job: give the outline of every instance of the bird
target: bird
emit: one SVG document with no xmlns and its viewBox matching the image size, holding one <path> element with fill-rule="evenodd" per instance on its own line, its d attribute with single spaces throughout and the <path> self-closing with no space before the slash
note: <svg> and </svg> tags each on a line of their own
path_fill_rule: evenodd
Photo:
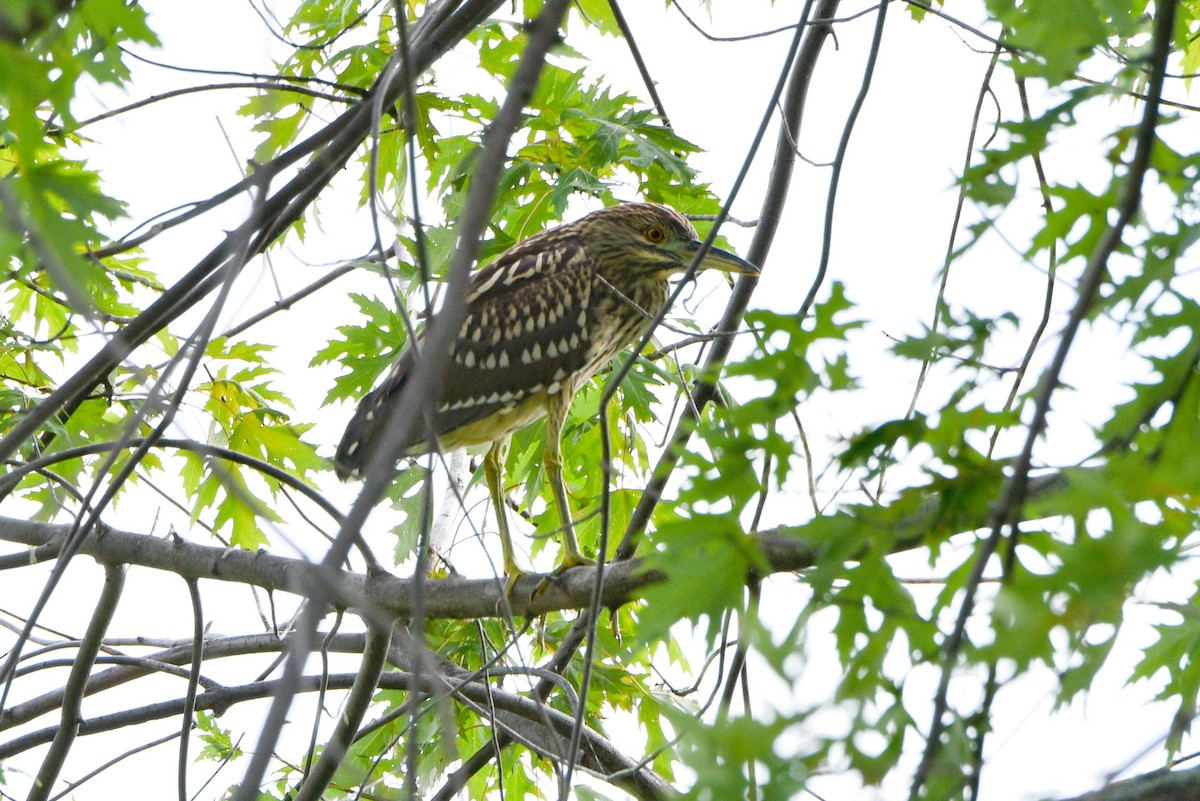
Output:
<svg viewBox="0 0 1200 801">
<path fill-rule="evenodd" d="M 703 246 L 693 225 L 683 214 L 668 206 L 650 203 L 625 203 L 602 208 L 573 222 L 539 232 L 516 244 L 470 276 L 466 314 L 446 366 L 432 423 L 442 450 L 490 444 L 482 463 L 497 521 L 509 594 L 524 571 L 517 562 L 508 528 L 503 469 L 512 434 L 545 416 L 547 428 L 543 462 L 560 521 L 562 556 L 556 572 L 592 563 L 579 548 L 564 482 L 560 435 L 574 394 L 621 351 L 642 339 L 668 303 L 671 277 L 684 272 Z M 392 407 L 413 371 L 420 341 L 404 348 L 380 384 L 362 398 L 335 453 L 334 470 L 343 481 L 358 477 L 370 462 Z M 758 274 L 758 267 L 728 251 L 710 246 L 697 267 L 737 274 Z M 405 442 L 405 457 L 430 452 L 431 438 L 418 430 Z"/>
</svg>

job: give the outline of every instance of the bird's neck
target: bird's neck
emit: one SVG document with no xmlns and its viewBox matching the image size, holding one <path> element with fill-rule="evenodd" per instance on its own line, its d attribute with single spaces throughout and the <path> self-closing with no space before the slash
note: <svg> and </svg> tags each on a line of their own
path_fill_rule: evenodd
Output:
<svg viewBox="0 0 1200 801">
<path fill-rule="evenodd" d="M 605 318 L 614 318 L 629 322 L 636 321 L 639 335 L 644 334 L 659 315 L 669 296 L 670 286 L 667 278 L 621 283 L 610 280 L 597 272 L 592 291 L 592 305 L 601 325 L 605 324 Z"/>
</svg>

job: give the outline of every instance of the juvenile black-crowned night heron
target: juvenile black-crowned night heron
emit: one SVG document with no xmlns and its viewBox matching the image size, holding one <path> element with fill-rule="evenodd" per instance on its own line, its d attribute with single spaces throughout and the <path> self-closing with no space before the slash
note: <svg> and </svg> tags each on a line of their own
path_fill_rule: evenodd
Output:
<svg viewBox="0 0 1200 801">
<path fill-rule="evenodd" d="M 576 391 L 618 353 L 645 335 L 668 299 L 671 276 L 684 271 L 701 247 L 695 228 L 683 215 L 668 207 L 651 204 L 625 204 L 602 209 L 575 222 L 537 234 L 521 242 L 472 275 L 466 315 L 444 375 L 434 426 L 443 450 L 491 443 L 483 463 L 503 548 L 504 567 L 510 588 L 523 571 L 516 563 L 507 524 L 502 470 L 512 433 L 545 415 L 548 429 L 543 461 L 561 521 L 563 544 L 562 569 L 590 563 L 579 550 L 562 475 L 561 434 L 568 407 Z M 389 420 L 388 407 L 400 393 L 415 364 L 413 350 L 406 347 L 382 383 L 362 399 L 334 456 L 337 473 L 343 480 L 356 475 L 370 462 L 380 429 Z M 739 273 L 757 273 L 755 266 L 726 251 L 711 247 L 698 266 Z M 428 437 L 416 436 L 405 450 L 410 456 L 428 452 Z"/>
</svg>

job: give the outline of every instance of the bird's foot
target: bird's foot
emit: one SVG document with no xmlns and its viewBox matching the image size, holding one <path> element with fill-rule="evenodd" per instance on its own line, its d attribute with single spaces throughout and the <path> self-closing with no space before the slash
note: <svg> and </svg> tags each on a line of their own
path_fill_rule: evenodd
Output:
<svg viewBox="0 0 1200 801">
<path fill-rule="evenodd" d="M 577 551 L 573 552 L 569 551 L 565 553 L 561 562 L 554 570 L 552 575 L 559 575 L 568 570 L 575 567 L 586 566 L 596 566 L 596 561 L 588 558 Z"/>
<path fill-rule="evenodd" d="M 511 601 L 516 601 L 516 596 L 514 593 L 517 588 L 517 582 L 530 574 L 517 567 L 512 567 L 508 570 L 504 571 L 504 597 Z"/>
<path fill-rule="evenodd" d="M 505 578 L 505 596 L 508 600 L 514 598 L 514 592 L 517 582 L 527 574 L 522 571 L 517 571 L 513 572 L 507 572 Z"/>
<path fill-rule="evenodd" d="M 531 574 L 514 563 L 505 566 L 504 573 L 504 594 L 497 604 L 498 608 L 506 607 L 514 601 L 519 600 L 515 592 L 518 583 L 523 578 Z"/>
<path fill-rule="evenodd" d="M 577 552 L 567 552 L 557 567 L 543 578 L 534 591 L 532 597 L 536 598 L 541 596 L 552 584 L 559 583 L 565 572 L 576 567 L 595 566 L 596 562 Z"/>
</svg>

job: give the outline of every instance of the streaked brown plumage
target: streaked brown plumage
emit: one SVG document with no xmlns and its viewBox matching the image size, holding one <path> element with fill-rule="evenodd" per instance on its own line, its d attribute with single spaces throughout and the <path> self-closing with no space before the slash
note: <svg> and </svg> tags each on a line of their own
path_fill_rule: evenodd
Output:
<svg viewBox="0 0 1200 801">
<path fill-rule="evenodd" d="M 508 532 L 501 473 L 510 434 L 545 415 L 548 420 L 545 466 L 563 524 L 564 568 L 587 563 L 576 542 L 563 482 L 560 437 L 567 410 L 576 391 L 618 353 L 645 334 L 669 297 L 669 277 L 685 270 L 700 246 L 694 226 L 682 215 L 668 207 L 651 204 L 625 204 L 600 210 L 574 222 L 535 235 L 521 242 L 472 275 L 467 314 L 447 367 L 434 424 L 441 446 L 445 449 L 492 443 L 484 464 L 502 540 L 505 570 L 511 584 L 519 574 Z M 387 406 L 399 395 L 415 362 L 412 350 L 406 348 L 380 385 L 363 398 L 338 447 L 334 462 L 340 478 L 356 476 L 369 461 L 381 426 L 388 422 Z M 731 272 L 756 272 L 756 268 L 732 254 L 713 247 L 699 265 Z M 428 451 L 427 441 L 419 436 L 407 445 L 408 456 Z"/>
</svg>

